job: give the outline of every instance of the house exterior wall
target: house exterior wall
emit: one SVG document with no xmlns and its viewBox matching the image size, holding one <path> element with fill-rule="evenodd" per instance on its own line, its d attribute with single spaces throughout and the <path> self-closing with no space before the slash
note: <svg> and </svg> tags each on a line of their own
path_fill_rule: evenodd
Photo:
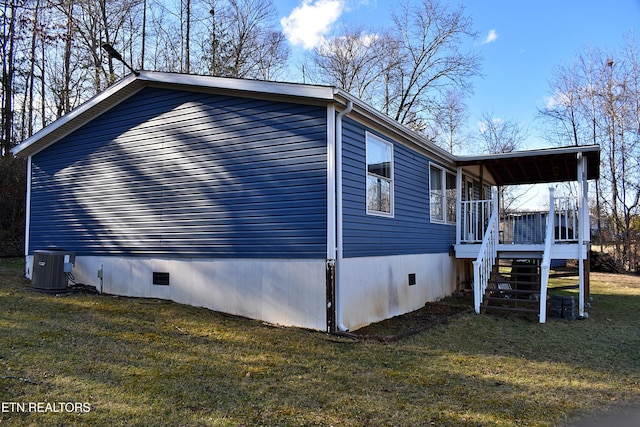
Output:
<svg viewBox="0 0 640 427">
<path fill-rule="evenodd" d="M 110 294 L 167 299 L 275 323 L 321 329 L 326 327 L 326 270 L 328 219 L 327 165 L 328 127 L 327 107 L 154 88 L 146 89 L 32 157 L 29 251 L 54 247 L 76 252 L 75 278 Z M 422 150 L 413 149 L 346 116 L 343 123 L 343 185 L 344 257 L 339 270 L 344 320 L 350 329 L 412 310 L 453 292 L 455 263 L 449 252 L 455 238 L 455 226 L 429 221 L 429 165 L 434 161 Z M 394 144 L 394 217 L 373 216 L 366 213 L 366 136 L 368 132 Z M 151 277 L 156 273 L 169 273 L 170 285 L 155 285 Z M 415 275 L 416 283 L 409 285 L 408 274 Z"/>
<path fill-rule="evenodd" d="M 345 119 L 343 126 L 343 181 L 344 257 L 381 256 L 438 253 L 448 253 L 455 242 L 455 224 L 440 224 L 430 222 L 429 169 L 432 159 L 425 155 L 350 119 Z M 366 181 L 365 144 L 367 132 L 371 132 L 392 143 L 394 148 L 394 216 L 389 217 L 366 214 Z"/>
<path fill-rule="evenodd" d="M 32 157 L 29 252 L 54 247 L 76 252 L 76 262 L 73 272 L 77 282 L 92 285 L 106 293 L 127 296 L 161 298 L 271 322 L 320 329 L 326 328 L 327 140 L 327 107 L 152 88 L 148 87 L 41 152 Z M 153 273 L 169 273 L 170 285 L 153 285 Z"/>
<path fill-rule="evenodd" d="M 323 329 L 326 325 L 354 328 L 418 308 L 427 301 L 447 295 L 471 275 L 469 260 L 454 260 L 455 226 L 430 220 L 430 167 L 440 170 L 449 197 L 442 200 L 442 213 L 451 207 L 451 181 L 443 170 L 454 172 L 457 164 L 471 177 L 462 183 L 458 174 L 458 201 L 478 197 L 488 180 L 498 182 L 499 169 L 484 171 L 493 161 L 492 156 L 460 160 L 427 144 L 425 140 L 338 88 L 141 71 L 126 78 L 15 147 L 14 154 L 29 158 L 26 276 L 31 276 L 35 250 L 57 248 L 75 252 L 77 280 L 98 287 L 102 292 L 169 299 L 277 323 Z M 586 195 L 586 160 L 597 173 L 596 146 L 584 153 L 569 149 L 555 150 L 548 158 L 583 159 L 578 175 L 583 176 Z M 370 209 L 384 211 L 383 216 L 367 213 L 367 173 L 381 195 Z M 380 140 L 371 145 L 370 166 L 366 166 L 366 136 L 373 135 Z M 391 179 L 393 183 L 393 209 L 389 213 L 387 191 Z M 169 275 L 169 284 L 154 283 L 155 272 Z M 393 148 L 393 168 L 389 168 L 390 144 Z M 516 156 L 513 152 L 499 162 Z"/>
<path fill-rule="evenodd" d="M 235 258 L 326 258 L 326 108 L 244 98 L 147 88 L 32 158 L 31 210 L 29 251 L 53 247 L 74 251 L 79 255 L 124 255 Z"/>
<path fill-rule="evenodd" d="M 343 125 L 343 201 L 344 257 L 340 265 L 340 292 L 343 326 L 352 329 L 418 309 L 427 302 L 437 300 L 452 294 L 456 287 L 457 262 L 451 254 L 451 248 L 455 241 L 456 224 L 432 223 L 430 219 L 430 200 L 429 169 L 432 162 L 445 167 L 426 155 L 424 151 L 411 148 L 362 124 L 350 119 L 345 119 Z M 366 214 L 366 137 L 367 131 L 393 144 L 394 159 L 393 164 L 394 208 L 392 217 Z M 409 284 L 409 274 L 415 276 L 415 283 Z"/>
</svg>

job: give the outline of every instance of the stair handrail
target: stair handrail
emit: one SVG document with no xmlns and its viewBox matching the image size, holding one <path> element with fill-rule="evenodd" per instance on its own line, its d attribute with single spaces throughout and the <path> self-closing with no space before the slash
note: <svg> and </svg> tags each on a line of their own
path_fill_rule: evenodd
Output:
<svg viewBox="0 0 640 427">
<path fill-rule="evenodd" d="M 492 205 L 491 214 L 480 248 L 477 259 L 473 261 L 474 275 L 474 298 L 475 312 L 479 315 L 480 309 L 497 256 L 497 251 L 499 236 L 499 222 L 498 205 L 495 196 Z"/>
<path fill-rule="evenodd" d="M 541 265 L 541 277 L 540 296 L 539 323 L 546 323 L 547 293 L 551 260 L 551 247 L 555 240 L 555 206 L 554 189 L 552 186 L 549 190 L 550 203 L 549 212 L 547 216 L 547 221 L 544 245 L 544 250 Z"/>
</svg>

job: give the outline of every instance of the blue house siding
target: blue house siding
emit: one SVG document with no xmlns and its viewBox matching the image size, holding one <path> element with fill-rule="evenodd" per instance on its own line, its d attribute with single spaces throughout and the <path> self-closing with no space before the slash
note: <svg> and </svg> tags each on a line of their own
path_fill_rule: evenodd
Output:
<svg viewBox="0 0 640 427">
<path fill-rule="evenodd" d="M 322 107 L 154 88 L 146 88 L 32 158 L 30 251 L 55 246 L 86 255 L 107 254 L 245 258 L 325 258 L 326 251 L 326 108 Z"/>
<path fill-rule="evenodd" d="M 449 252 L 452 244 L 455 243 L 455 226 L 431 223 L 429 201 L 429 158 L 422 154 L 372 131 L 350 119 L 345 119 L 343 126 L 343 203 L 344 257 L 351 257 L 441 253 Z M 394 144 L 394 214 L 392 218 L 366 214 L 366 184 L 365 143 L 367 130 Z"/>
</svg>

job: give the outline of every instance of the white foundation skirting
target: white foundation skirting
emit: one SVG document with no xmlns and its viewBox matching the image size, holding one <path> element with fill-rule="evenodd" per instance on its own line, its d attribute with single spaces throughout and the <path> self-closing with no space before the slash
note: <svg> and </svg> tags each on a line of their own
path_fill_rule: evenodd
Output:
<svg viewBox="0 0 640 427">
<path fill-rule="evenodd" d="M 325 260 L 208 259 L 161 259 L 137 257 L 126 257 L 76 256 L 73 272 L 76 282 L 94 286 L 103 293 L 124 296 L 164 299 L 287 326 L 296 326 L 320 330 L 326 330 L 326 285 Z M 153 272 L 169 273 L 169 285 L 153 285 Z"/>
<path fill-rule="evenodd" d="M 295 326 L 326 331 L 326 260 L 212 259 L 163 259 L 136 257 L 98 256 L 76 256 L 73 272 L 76 282 L 94 286 L 102 293 L 134 297 L 158 298 L 287 326 Z M 341 280 L 340 293 L 343 325 L 353 330 L 371 323 L 419 309 L 427 302 L 438 300 L 453 293 L 456 279 L 455 259 L 447 254 L 428 254 L 378 257 L 344 258 L 341 263 Z M 153 272 L 169 273 L 169 285 L 153 285 Z M 27 277 L 31 278 L 33 256 L 27 258 Z M 409 285 L 409 274 L 415 274 L 415 284 Z"/>
<path fill-rule="evenodd" d="M 343 324 L 350 330 L 378 321 L 416 310 L 424 306 L 426 302 L 438 300 L 453 293 L 456 279 L 455 258 L 446 254 L 404 255 L 400 256 L 378 257 L 346 258 L 342 260 L 341 293 L 343 311 Z M 409 285 L 409 274 L 415 274 L 415 285 Z"/>
</svg>

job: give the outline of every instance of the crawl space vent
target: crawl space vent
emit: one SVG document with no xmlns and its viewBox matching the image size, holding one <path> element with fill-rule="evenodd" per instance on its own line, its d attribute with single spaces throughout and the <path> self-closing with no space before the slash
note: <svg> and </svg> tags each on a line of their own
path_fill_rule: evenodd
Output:
<svg viewBox="0 0 640 427">
<path fill-rule="evenodd" d="M 410 273 L 408 276 L 408 284 L 409 286 L 413 286 L 416 285 L 416 274 L 414 273 Z"/>
<path fill-rule="evenodd" d="M 167 272 L 153 272 L 153 285 L 169 286 L 169 273 Z"/>
</svg>

